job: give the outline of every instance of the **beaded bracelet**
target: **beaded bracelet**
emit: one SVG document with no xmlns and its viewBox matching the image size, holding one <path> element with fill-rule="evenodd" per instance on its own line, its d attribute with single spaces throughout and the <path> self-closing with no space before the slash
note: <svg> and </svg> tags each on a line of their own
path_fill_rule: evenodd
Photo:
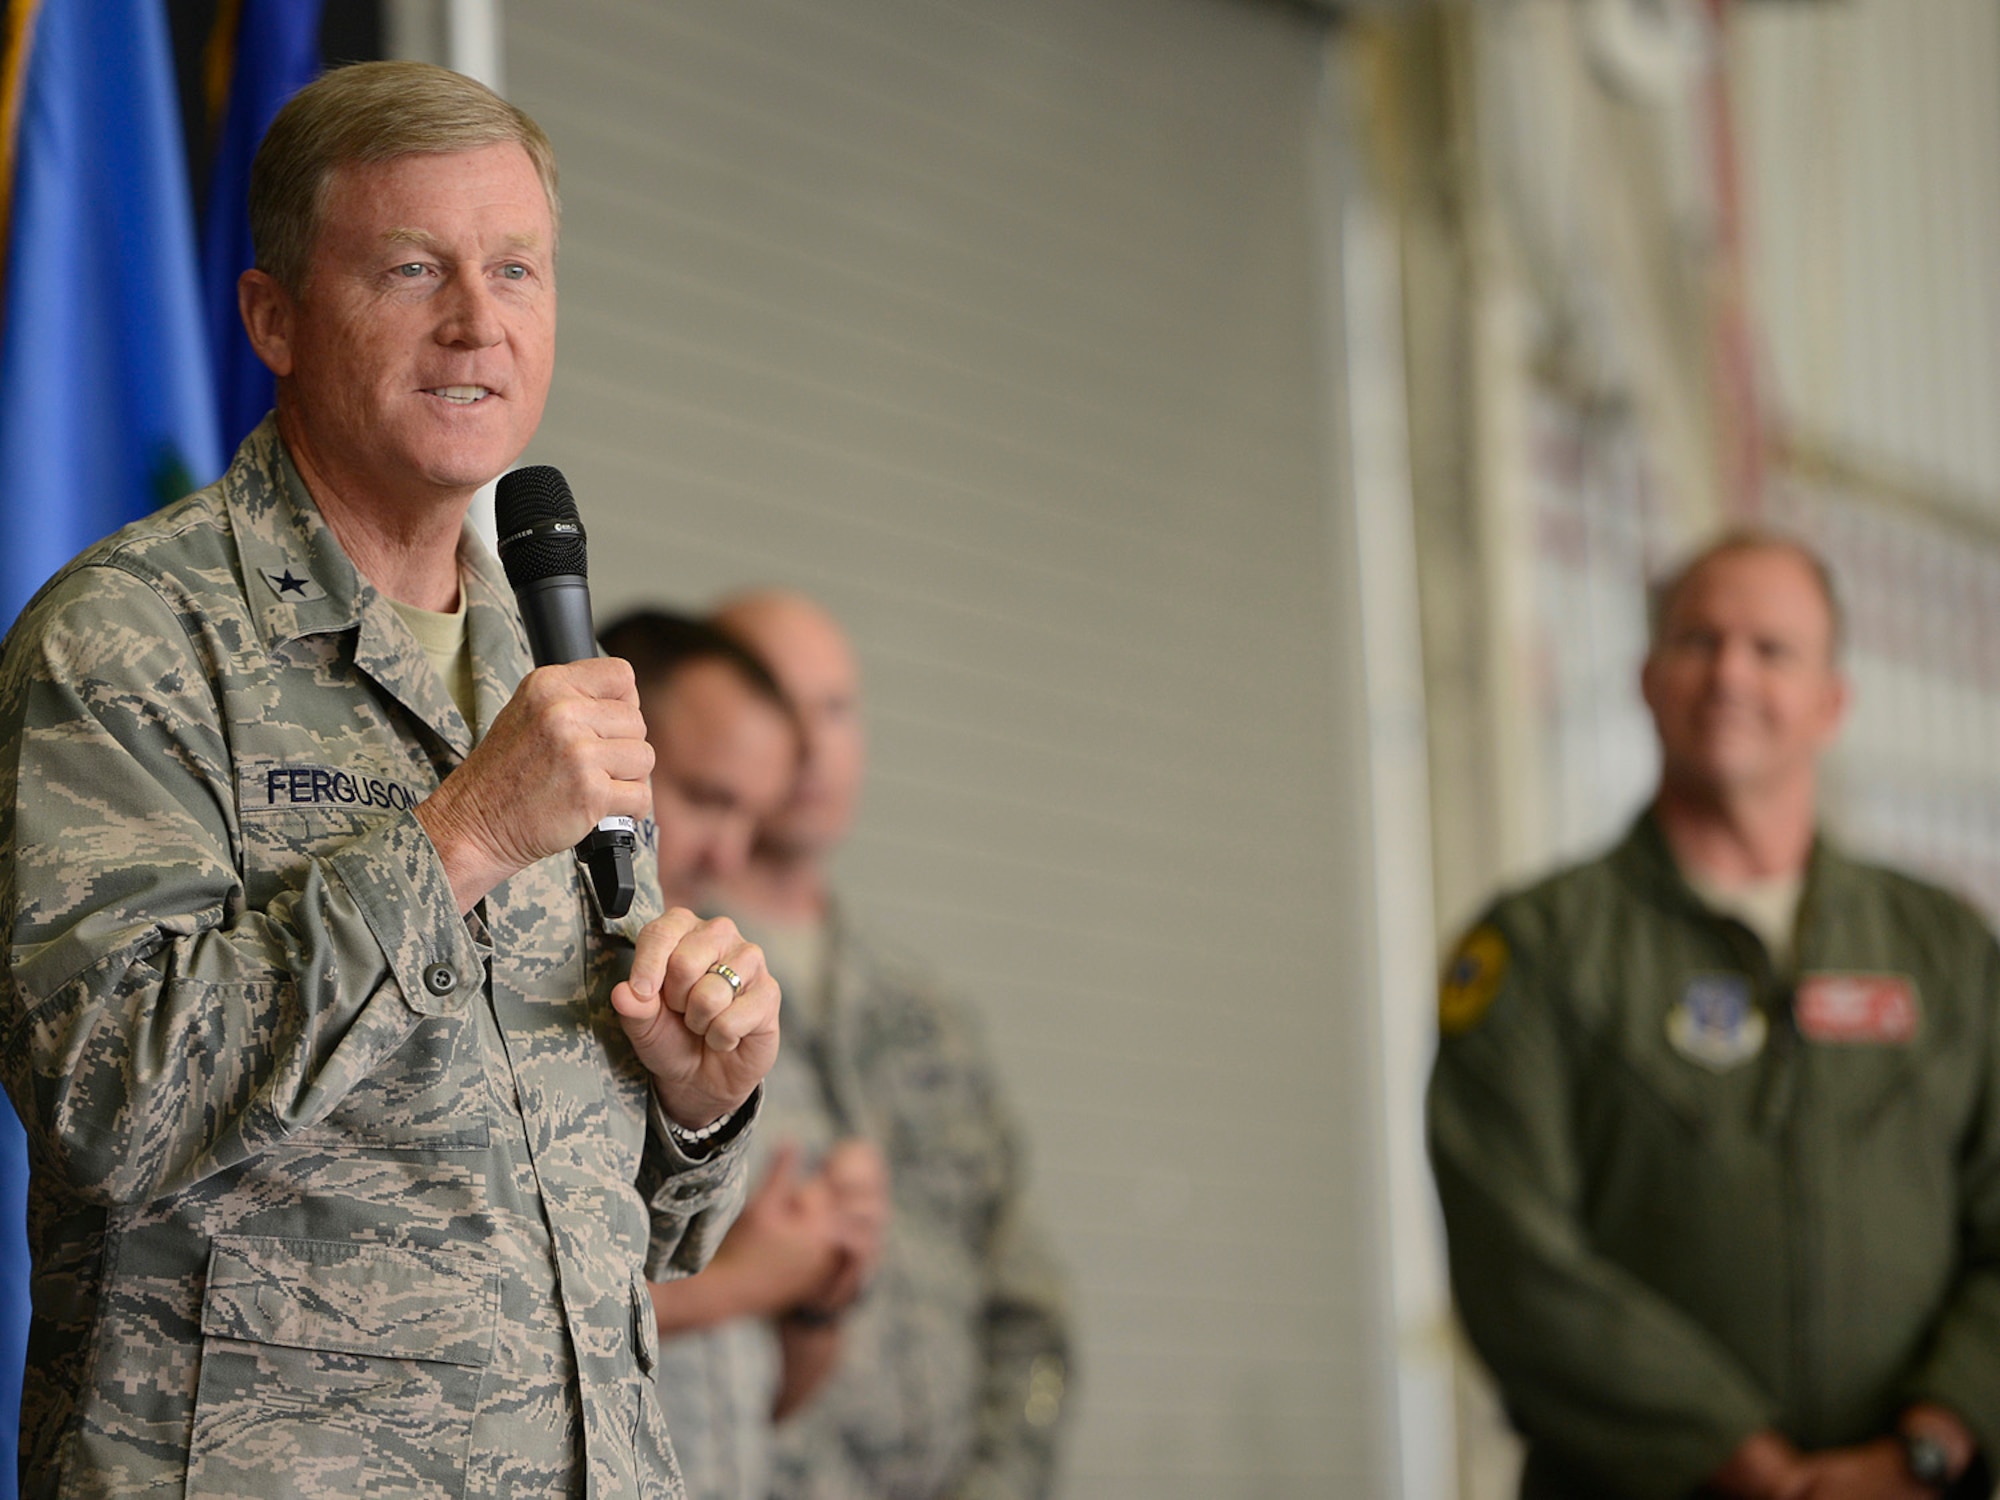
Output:
<svg viewBox="0 0 2000 1500">
<path fill-rule="evenodd" d="M 665 1117 L 669 1133 L 676 1143 L 685 1146 L 699 1145 L 712 1139 L 721 1133 L 736 1119 L 737 1110 L 732 1110 L 703 1127 L 692 1129 L 681 1125 L 669 1116 Z"/>
</svg>

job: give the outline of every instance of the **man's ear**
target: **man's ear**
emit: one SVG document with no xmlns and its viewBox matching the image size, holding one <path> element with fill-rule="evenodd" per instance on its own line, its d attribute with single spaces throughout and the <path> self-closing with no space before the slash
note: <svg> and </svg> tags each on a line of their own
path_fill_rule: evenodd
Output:
<svg viewBox="0 0 2000 1500">
<path fill-rule="evenodd" d="M 294 305 L 290 296 L 267 272 L 253 268 L 242 273 L 238 283 L 239 310 L 253 350 L 278 379 L 288 377 L 293 369 L 292 333 L 294 318 Z"/>
<path fill-rule="evenodd" d="M 1827 695 L 1823 709 L 1824 737 L 1829 742 L 1837 735 L 1844 722 L 1852 700 L 1852 687 L 1845 673 L 1835 669 L 1827 688 Z"/>
</svg>

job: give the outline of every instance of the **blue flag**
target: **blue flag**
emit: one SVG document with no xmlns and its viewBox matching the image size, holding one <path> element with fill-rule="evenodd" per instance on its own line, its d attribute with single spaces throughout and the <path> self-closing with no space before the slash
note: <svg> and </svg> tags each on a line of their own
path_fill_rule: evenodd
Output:
<svg viewBox="0 0 2000 1500">
<path fill-rule="evenodd" d="M 0 627 L 9 623 L 44 580 L 85 545 L 221 472 L 211 375 L 199 300 L 192 212 L 169 37 L 161 0 L 13 0 L 0 120 L 14 122 L 7 158 L 4 280 L 0 285 L 0 477 Z M 28 1305 L 24 1219 L 26 1172 L 24 1138 L 11 1110 L 0 1111 L 0 1405 L 0 1498 L 16 1494 L 16 1448 Z"/>
<path fill-rule="evenodd" d="M 274 404 L 274 378 L 253 351 L 238 312 L 237 280 L 254 262 L 246 207 L 250 167 L 255 151 L 277 110 L 320 71 L 319 34 L 323 0 L 242 0 L 239 6 L 223 5 L 207 50 L 208 108 L 211 124 L 219 120 L 203 224 L 202 267 L 209 339 L 214 358 L 222 451 L 227 456 Z"/>
<path fill-rule="evenodd" d="M 160 0 L 18 0 L 27 7 L 24 66 L 9 69 L 20 90 L 7 230 L 0 360 L 0 514 L 9 543 L 0 553 L 0 619 L 10 620 L 34 589 L 83 546 L 222 472 L 209 362 L 199 303 L 192 212 L 169 36 Z"/>
</svg>

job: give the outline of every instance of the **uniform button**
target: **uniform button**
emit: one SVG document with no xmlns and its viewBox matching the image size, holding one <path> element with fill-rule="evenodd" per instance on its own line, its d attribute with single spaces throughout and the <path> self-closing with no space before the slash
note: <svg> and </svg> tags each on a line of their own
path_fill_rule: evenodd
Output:
<svg viewBox="0 0 2000 1500">
<path fill-rule="evenodd" d="M 457 975 L 447 964 L 438 963 L 425 967 L 423 978 L 426 988 L 433 994 L 439 996 L 449 995 L 457 985 Z"/>
</svg>

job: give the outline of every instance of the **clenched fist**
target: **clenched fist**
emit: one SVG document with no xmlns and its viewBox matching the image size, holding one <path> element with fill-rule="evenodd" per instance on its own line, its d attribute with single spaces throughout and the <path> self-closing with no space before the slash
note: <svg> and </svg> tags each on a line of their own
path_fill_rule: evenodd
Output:
<svg viewBox="0 0 2000 1500">
<path fill-rule="evenodd" d="M 768 1072 L 778 1052 L 780 992 L 759 948 L 745 941 L 727 918 L 704 921 L 685 909 L 673 908 L 641 930 L 629 978 L 615 987 L 610 1000 L 639 1058 L 653 1076 L 655 1089 L 668 1116 L 687 1129 L 700 1129 L 741 1106 Z M 713 968 L 725 964 L 738 977 L 739 989 Z"/>
</svg>

